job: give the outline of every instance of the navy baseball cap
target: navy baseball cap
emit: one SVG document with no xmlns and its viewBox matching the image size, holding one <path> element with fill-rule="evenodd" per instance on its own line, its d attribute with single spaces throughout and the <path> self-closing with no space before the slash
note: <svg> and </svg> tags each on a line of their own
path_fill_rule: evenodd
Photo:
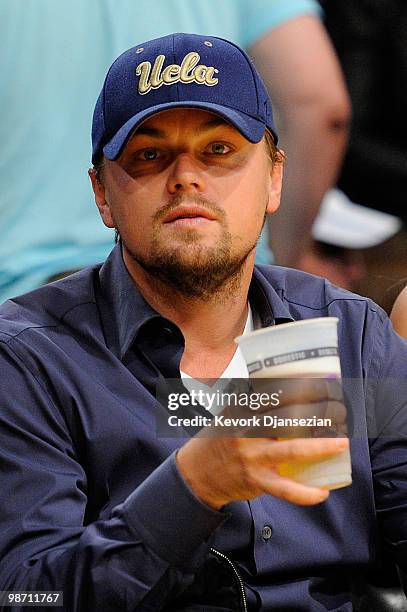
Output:
<svg viewBox="0 0 407 612">
<path fill-rule="evenodd" d="M 271 132 L 276 143 L 278 138 L 273 119 L 271 102 L 263 82 L 247 54 L 232 42 L 216 37 L 177 33 L 142 43 L 126 51 L 115 60 L 108 72 L 93 115 L 92 138 L 93 149 L 92 162 L 96 162 L 103 155 L 110 160 L 116 160 L 136 128 L 145 120 L 156 113 L 173 108 L 194 108 L 207 110 L 221 116 L 251 142 L 256 143 L 262 139 L 266 128 Z"/>
</svg>

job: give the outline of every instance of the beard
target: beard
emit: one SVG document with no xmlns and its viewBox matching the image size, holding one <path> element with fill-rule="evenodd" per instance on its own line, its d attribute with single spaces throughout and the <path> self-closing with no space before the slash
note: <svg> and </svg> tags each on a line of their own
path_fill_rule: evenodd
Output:
<svg viewBox="0 0 407 612">
<path fill-rule="evenodd" d="M 222 299 L 225 295 L 235 291 L 239 285 L 245 262 L 256 246 L 258 237 L 253 243 L 242 245 L 240 252 L 233 253 L 233 242 L 232 237 L 228 229 L 224 211 L 216 205 L 195 193 L 193 196 L 175 195 L 171 202 L 157 211 L 153 218 L 153 233 L 150 250 L 147 256 L 143 256 L 123 243 L 130 257 L 142 267 L 153 278 L 160 281 L 186 298 L 205 300 Z M 177 207 L 182 203 L 193 203 L 203 206 L 216 216 L 216 220 L 220 227 L 220 236 L 215 246 L 206 246 L 200 243 L 200 233 L 192 229 L 191 231 L 179 230 L 177 237 L 180 243 L 175 246 L 168 246 L 160 234 L 160 220 L 173 209 Z"/>
</svg>

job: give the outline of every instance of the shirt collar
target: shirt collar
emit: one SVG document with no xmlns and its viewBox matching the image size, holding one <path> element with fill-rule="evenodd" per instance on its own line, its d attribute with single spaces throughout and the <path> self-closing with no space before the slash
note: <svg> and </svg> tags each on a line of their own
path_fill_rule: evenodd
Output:
<svg viewBox="0 0 407 612">
<path fill-rule="evenodd" d="M 120 242 L 114 248 L 101 268 L 99 273 L 100 285 L 100 293 L 98 299 L 105 336 L 108 347 L 122 359 L 136 339 L 141 328 L 148 322 L 154 319 L 171 326 L 175 327 L 173 323 L 163 317 L 148 304 L 139 291 L 132 280 L 123 261 Z M 278 287 L 274 288 L 261 272 L 261 267 L 255 266 L 249 292 L 249 298 L 253 311 L 261 320 L 257 326 L 263 327 L 294 320 L 282 298 L 282 291 Z"/>
<path fill-rule="evenodd" d="M 106 340 L 109 347 L 122 359 L 133 343 L 144 324 L 155 318 L 163 320 L 165 319 L 149 305 L 138 290 L 131 278 L 123 261 L 120 242 L 114 248 L 100 270 L 99 274 L 101 291 L 101 313 Z"/>
<path fill-rule="evenodd" d="M 284 323 L 294 321 L 283 297 L 283 288 L 278 286 L 278 282 L 272 285 L 262 272 L 262 268 L 272 270 L 275 266 L 259 266 L 255 265 L 252 280 L 249 291 L 249 297 L 253 310 L 260 316 L 261 322 L 260 327 L 266 327 L 271 325 Z"/>
</svg>

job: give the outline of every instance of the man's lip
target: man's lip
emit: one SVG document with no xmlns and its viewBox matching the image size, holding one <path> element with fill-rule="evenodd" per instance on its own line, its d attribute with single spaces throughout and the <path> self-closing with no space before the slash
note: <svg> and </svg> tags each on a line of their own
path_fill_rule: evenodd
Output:
<svg viewBox="0 0 407 612">
<path fill-rule="evenodd" d="M 204 207 L 194 206 L 188 206 L 182 205 L 171 211 L 164 217 L 163 223 L 170 223 L 178 219 L 185 218 L 194 218 L 201 217 L 210 220 L 215 220 L 216 218 L 213 214 Z"/>
</svg>

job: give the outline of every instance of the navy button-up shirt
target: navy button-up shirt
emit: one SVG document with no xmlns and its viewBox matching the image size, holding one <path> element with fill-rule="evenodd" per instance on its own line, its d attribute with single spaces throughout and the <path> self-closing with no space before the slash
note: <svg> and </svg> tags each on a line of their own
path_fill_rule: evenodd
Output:
<svg viewBox="0 0 407 612">
<path fill-rule="evenodd" d="M 131 282 L 117 245 L 104 265 L 86 269 L 70 277 L 5 303 L 0 309 L 0 471 L 3 496 L 0 520 L 0 590 L 63 590 L 66 610 L 173 610 L 178 593 L 192 583 L 213 547 L 231 559 L 244 583 L 250 610 L 351 610 L 350 583 L 375 560 L 383 542 L 400 565 L 407 569 L 407 395 L 407 344 L 393 332 L 385 313 L 369 300 L 342 290 L 321 279 L 298 271 L 277 267 L 256 267 L 248 298 L 263 325 L 321 316 L 339 317 L 339 345 L 351 434 L 353 486 L 333 491 L 326 503 L 302 508 L 264 494 L 250 502 L 234 502 L 216 512 L 197 499 L 178 472 L 174 452 L 188 439 L 185 431 L 175 438 L 158 438 L 154 430 L 165 409 L 154 397 L 158 379 L 179 377 L 179 365 L 185 343 L 180 329 L 149 306 Z"/>
</svg>

